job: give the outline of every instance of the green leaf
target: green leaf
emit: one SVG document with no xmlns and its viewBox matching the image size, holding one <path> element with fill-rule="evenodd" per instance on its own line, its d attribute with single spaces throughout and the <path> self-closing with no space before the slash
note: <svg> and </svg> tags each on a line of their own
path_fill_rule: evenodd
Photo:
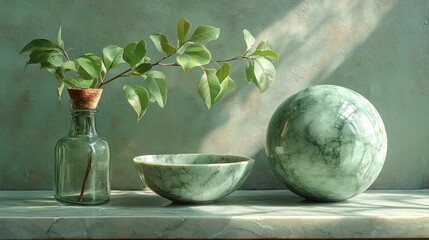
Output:
<svg viewBox="0 0 429 240">
<path fill-rule="evenodd" d="M 62 48 L 63 50 L 64 46 L 64 41 L 62 39 L 62 33 L 61 26 L 60 26 L 57 37 L 57 42 L 61 49 Z"/>
<path fill-rule="evenodd" d="M 175 53 L 176 52 L 176 48 L 169 43 L 164 43 L 166 44 L 162 44 L 162 47 L 164 51 L 167 55 L 171 55 Z"/>
<path fill-rule="evenodd" d="M 246 79 L 248 83 L 252 82 L 253 81 L 257 81 L 255 80 L 256 78 L 254 72 L 254 62 L 253 60 L 249 60 L 246 62 L 246 66 L 245 70 L 246 74 Z"/>
<path fill-rule="evenodd" d="M 156 48 L 159 52 L 163 53 L 164 51 L 162 47 L 161 41 L 162 41 L 165 36 L 165 39 L 166 39 L 166 36 L 164 34 L 160 33 L 155 33 L 157 34 L 150 35 L 150 38 L 154 44 Z M 163 40 L 165 41 L 167 40 L 165 40 Z"/>
<path fill-rule="evenodd" d="M 51 70 L 55 72 L 55 66 L 54 66 L 50 63 L 46 61 L 47 62 L 41 62 L 40 64 L 40 68 L 43 69 L 47 70 L 52 73 Z"/>
<path fill-rule="evenodd" d="M 152 68 L 152 65 L 149 63 L 143 63 L 139 65 L 133 69 L 132 74 L 133 75 L 140 75 L 147 72 L 148 71 Z"/>
<path fill-rule="evenodd" d="M 104 63 L 103 64 L 103 60 L 101 63 L 101 67 L 100 80 L 102 82 L 104 82 L 104 80 L 107 74 L 107 69 Z"/>
<path fill-rule="evenodd" d="M 251 33 L 246 29 L 243 30 L 243 31 L 245 43 L 246 45 L 246 52 L 250 50 L 255 42 L 255 39 Z"/>
<path fill-rule="evenodd" d="M 146 75 L 156 79 L 165 79 L 165 77 L 164 73 L 163 73 L 159 71 L 152 71 L 150 72 Z"/>
<path fill-rule="evenodd" d="M 229 76 L 231 67 L 229 63 L 225 62 L 221 67 L 216 73 L 216 75 L 218 78 L 220 82 L 221 82 Z"/>
<path fill-rule="evenodd" d="M 65 79 L 64 82 L 67 88 L 78 88 L 78 84 L 79 86 L 78 82 L 75 79 L 71 78 L 67 79 Z"/>
<path fill-rule="evenodd" d="M 60 67 L 55 66 L 51 63 L 47 61 L 48 62 L 41 62 L 40 65 L 41 69 L 43 69 L 54 75 L 58 80 L 60 80 L 64 79 L 64 70 Z"/>
<path fill-rule="evenodd" d="M 198 92 L 199 94 L 203 99 L 209 109 L 211 108 L 211 107 L 215 102 L 215 100 L 219 93 L 221 88 L 219 80 L 216 75 L 216 70 L 214 69 L 205 69 L 201 79 L 200 80 L 198 87 Z"/>
<path fill-rule="evenodd" d="M 65 84 L 63 81 L 61 84 L 57 89 L 57 93 L 58 101 L 62 102 L 61 101 L 61 97 L 63 90 L 65 86 Z"/>
<path fill-rule="evenodd" d="M 214 103 L 217 103 L 228 95 L 236 90 L 237 86 L 235 82 L 228 76 L 221 82 L 220 86 L 220 90 L 218 94 L 215 99 Z"/>
<path fill-rule="evenodd" d="M 67 80 L 68 83 L 74 85 L 73 87 L 76 88 L 94 88 L 96 85 L 98 80 L 96 78 L 92 79 L 86 79 L 79 77 L 75 77 Z"/>
<path fill-rule="evenodd" d="M 123 88 L 123 94 L 135 111 L 137 113 L 138 121 L 142 118 L 148 107 L 149 101 L 149 96 L 147 91 L 144 87 L 140 86 L 134 86 L 124 85 Z"/>
<path fill-rule="evenodd" d="M 234 91 L 235 91 L 236 87 L 237 87 L 235 83 L 229 76 L 230 71 L 231 67 L 229 63 L 225 62 L 216 73 L 217 78 L 218 77 L 220 84 L 220 90 L 218 94 L 215 99 L 214 103 L 216 103 Z"/>
<path fill-rule="evenodd" d="M 263 40 L 265 41 L 261 41 L 258 45 L 256 49 L 257 50 L 272 50 L 272 49 L 267 40 Z"/>
<path fill-rule="evenodd" d="M 77 70 L 76 65 L 74 61 L 66 61 L 62 66 L 63 70 L 66 72 L 70 70 L 77 72 Z"/>
<path fill-rule="evenodd" d="M 195 44 L 191 42 L 187 42 L 185 43 L 181 46 L 181 47 L 177 49 L 177 54 L 181 55 L 184 54 L 185 51 L 189 46 Z"/>
<path fill-rule="evenodd" d="M 177 34 L 179 43 L 179 47 L 180 45 L 181 47 L 186 40 L 186 38 L 191 28 L 191 24 L 186 18 L 182 18 L 178 21 L 177 26 Z"/>
<path fill-rule="evenodd" d="M 272 50 L 257 50 L 250 55 L 255 56 L 260 56 L 270 59 L 276 60 L 277 62 L 279 61 L 279 57 L 277 53 Z"/>
<path fill-rule="evenodd" d="M 61 53 L 55 50 L 33 50 L 30 54 L 29 56 L 30 58 L 27 64 L 36 64 L 44 62 L 48 62 L 48 59 L 53 57 L 54 56 L 60 56 L 61 54 Z"/>
<path fill-rule="evenodd" d="M 165 75 L 161 72 L 156 71 L 152 71 L 147 74 L 146 83 L 147 88 L 149 92 L 151 98 L 153 98 L 158 104 L 163 109 L 165 105 L 167 100 L 167 85 L 165 79 Z"/>
<path fill-rule="evenodd" d="M 50 41 L 46 39 L 35 39 L 28 43 L 20 52 L 20 53 L 27 52 L 31 52 L 35 50 L 44 51 L 55 50 L 60 52 L 61 51 L 60 47 L 59 47 Z"/>
<path fill-rule="evenodd" d="M 151 39 L 158 51 L 162 53 L 166 53 L 168 55 L 174 54 L 176 52 L 176 48 L 174 47 L 169 43 L 167 38 L 165 34 L 159 33 L 157 33 L 150 36 Z"/>
<path fill-rule="evenodd" d="M 98 82 L 98 78 L 94 78 L 96 79 L 93 79 L 92 84 L 88 87 L 91 88 L 95 88 L 96 87 Z"/>
<path fill-rule="evenodd" d="M 106 68 L 108 70 L 112 68 L 121 63 L 124 63 L 123 57 L 124 49 L 118 46 L 110 45 L 102 49 L 103 55 L 103 61 Z"/>
<path fill-rule="evenodd" d="M 59 75 L 57 70 L 56 67 L 51 64 L 52 63 L 47 62 L 44 62 L 40 63 L 41 70 L 42 69 L 43 69 L 54 75 L 57 79 L 61 79 L 62 77 L 63 76 Z"/>
<path fill-rule="evenodd" d="M 183 52 L 183 54 L 180 54 L 176 59 L 179 64 L 183 69 L 186 74 L 188 73 L 190 69 L 197 66 L 201 66 L 209 63 L 211 59 L 211 55 L 208 49 L 204 46 L 200 44 L 192 43 L 187 46 L 187 47 Z"/>
<path fill-rule="evenodd" d="M 202 25 L 204 26 L 198 26 L 189 40 L 189 41 L 199 43 L 205 42 L 209 42 L 218 38 L 220 33 L 220 29 L 218 28 L 206 25 Z"/>
<path fill-rule="evenodd" d="M 78 74 L 84 79 L 88 80 L 92 80 L 100 75 L 102 66 L 102 59 L 97 56 L 91 53 L 89 53 L 82 56 L 75 60 L 75 64 Z"/>
<path fill-rule="evenodd" d="M 143 59 L 146 53 L 146 45 L 144 40 L 139 41 L 141 42 L 133 42 L 127 45 L 124 49 L 123 56 L 123 60 L 128 63 L 131 67 L 133 67 Z"/>
<path fill-rule="evenodd" d="M 249 60 L 246 64 L 246 75 L 248 82 L 252 81 L 259 89 L 261 93 L 265 91 L 271 86 L 274 81 L 276 73 L 275 69 L 271 62 L 266 59 L 262 57 L 258 57 L 253 60 Z"/>
<path fill-rule="evenodd" d="M 151 59 L 150 57 L 145 56 L 143 59 L 143 63 L 150 63 Z"/>
<path fill-rule="evenodd" d="M 145 56 L 142 60 L 135 65 L 136 66 L 138 66 L 144 63 L 150 63 L 151 59 L 150 57 Z"/>
<path fill-rule="evenodd" d="M 53 66 L 57 67 L 61 67 L 63 64 L 62 55 L 60 54 L 52 54 L 54 55 L 49 55 L 47 59 L 47 62 L 51 63 Z"/>
</svg>

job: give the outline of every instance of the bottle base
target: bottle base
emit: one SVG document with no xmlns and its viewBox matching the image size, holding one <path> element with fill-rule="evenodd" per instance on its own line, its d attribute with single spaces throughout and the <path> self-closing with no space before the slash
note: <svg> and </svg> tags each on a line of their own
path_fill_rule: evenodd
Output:
<svg viewBox="0 0 429 240">
<path fill-rule="evenodd" d="M 99 199 L 95 200 L 91 199 L 85 199 L 85 197 L 84 196 L 80 202 L 79 200 L 79 196 L 65 196 L 63 197 L 55 197 L 56 201 L 62 204 L 67 205 L 80 205 L 85 206 L 100 205 L 108 203 L 110 201 L 110 197 L 106 198 Z"/>
</svg>

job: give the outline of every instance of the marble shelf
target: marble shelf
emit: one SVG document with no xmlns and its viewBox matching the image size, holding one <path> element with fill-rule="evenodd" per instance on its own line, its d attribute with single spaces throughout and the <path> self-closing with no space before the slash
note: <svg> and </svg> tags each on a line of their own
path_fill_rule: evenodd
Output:
<svg viewBox="0 0 429 240">
<path fill-rule="evenodd" d="M 400 190 L 369 191 L 347 201 L 335 203 L 319 203 L 306 201 L 290 192 L 285 190 L 238 191 L 216 203 L 205 205 L 177 205 L 148 191 L 113 191 L 111 202 L 105 205 L 86 207 L 60 205 L 54 200 L 50 191 L 0 191 L 0 239 L 46 239 L 55 238 L 92 239 L 181 238 L 202 239 L 206 238 L 229 239 L 280 238 L 429 238 L 429 189 L 404 191 Z"/>
</svg>

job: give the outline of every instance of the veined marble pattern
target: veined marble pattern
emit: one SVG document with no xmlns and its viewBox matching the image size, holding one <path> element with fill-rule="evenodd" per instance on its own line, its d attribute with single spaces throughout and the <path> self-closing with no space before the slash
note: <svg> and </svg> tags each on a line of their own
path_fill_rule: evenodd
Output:
<svg viewBox="0 0 429 240">
<path fill-rule="evenodd" d="M 222 155 L 192 154 L 170 154 L 166 155 L 157 155 L 139 156 L 134 159 L 134 163 L 138 170 L 142 181 L 152 190 L 158 194 L 166 198 L 176 202 L 189 203 L 207 203 L 215 201 L 230 194 L 242 185 L 249 175 L 254 163 L 253 159 L 245 157 Z"/>
<path fill-rule="evenodd" d="M 0 191 L 0 239 L 51 239 L 55 238 L 76 239 L 104 239 L 173 238 L 191 238 L 195 239 L 222 238 L 256 239 L 261 238 L 413 238 L 429 238 L 429 189 L 406 191 L 395 190 L 385 191 L 369 191 L 343 202 L 323 203 L 307 201 L 286 190 L 256 191 L 238 191 L 210 205 L 177 205 L 149 191 L 113 191 L 111 200 L 107 205 L 93 206 L 66 206 L 56 202 L 51 191 Z"/>
<path fill-rule="evenodd" d="M 354 196 L 364 191 L 375 181 L 383 166 L 387 149 L 387 137 L 383 122 L 378 112 L 370 102 L 356 92 L 342 87 L 329 85 L 321 85 L 311 87 L 292 96 L 282 103 L 273 115 L 268 128 L 266 148 L 268 157 L 274 172 L 290 190 L 308 199 L 327 201 L 341 201 Z"/>
</svg>

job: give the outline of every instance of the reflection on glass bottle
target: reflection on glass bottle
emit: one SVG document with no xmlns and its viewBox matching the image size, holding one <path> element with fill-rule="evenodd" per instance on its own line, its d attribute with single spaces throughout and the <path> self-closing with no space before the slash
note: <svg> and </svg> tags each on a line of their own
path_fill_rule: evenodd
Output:
<svg viewBox="0 0 429 240">
<path fill-rule="evenodd" d="M 55 151 L 55 183 L 54 188 L 56 200 L 62 203 L 89 205 L 101 204 L 109 202 L 110 196 L 110 154 L 108 142 L 97 135 L 95 124 L 95 118 L 96 110 L 87 110 L 71 109 L 72 121 L 70 131 L 68 135 L 58 141 Z"/>
</svg>

